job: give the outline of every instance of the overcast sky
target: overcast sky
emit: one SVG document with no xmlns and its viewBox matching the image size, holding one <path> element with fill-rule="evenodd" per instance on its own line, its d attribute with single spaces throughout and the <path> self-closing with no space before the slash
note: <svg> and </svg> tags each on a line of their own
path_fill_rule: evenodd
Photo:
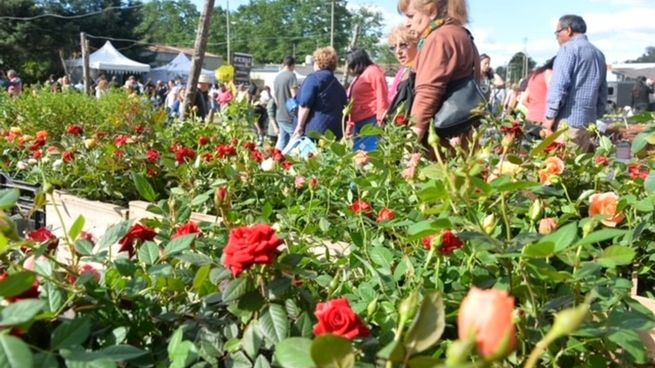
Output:
<svg viewBox="0 0 655 368">
<path fill-rule="evenodd" d="M 558 46 L 553 33 L 558 18 L 564 14 L 579 14 L 588 22 L 588 38 L 604 52 L 609 63 L 620 62 L 641 56 L 647 46 L 655 46 L 655 0 L 469 0 L 471 22 L 469 26 L 474 36 L 480 52 L 491 55 L 494 66 L 505 64 L 514 53 L 525 50 L 539 63 L 556 54 Z M 348 0 L 350 6 L 365 6 L 378 9 L 383 13 L 389 28 L 404 20 L 396 11 L 396 1 L 388 0 Z M 250 0 L 229 0 L 231 10 L 246 3 Z M 227 0 L 216 0 L 216 5 L 225 8 Z M 199 7 L 204 0 L 193 0 Z"/>
</svg>

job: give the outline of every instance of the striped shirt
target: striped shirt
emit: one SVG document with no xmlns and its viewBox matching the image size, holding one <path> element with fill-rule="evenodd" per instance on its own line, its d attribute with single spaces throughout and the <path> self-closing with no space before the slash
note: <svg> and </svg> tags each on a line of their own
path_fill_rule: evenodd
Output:
<svg viewBox="0 0 655 368">
<path fill-rule="evenodd" d="M 553 74 L 548 95 L 546 117 L 550 119 L 556 118 L 562 121 L 566 121 L 572 128 L 583 128 L 591 124 L 604 115 L 607 101 L 608 92 L 606 79 L 607 67 L 603 53 L 590 43 L 585 35 L 576 35 L 568 42 L 561 46 L 556 58 L 553 69 Z"/>
</svg>

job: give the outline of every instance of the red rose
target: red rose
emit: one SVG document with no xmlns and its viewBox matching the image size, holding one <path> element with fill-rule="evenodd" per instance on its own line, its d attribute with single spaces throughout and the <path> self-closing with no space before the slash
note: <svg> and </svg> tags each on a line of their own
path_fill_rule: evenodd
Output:
<svg viewBox="0 0 655 368">
<path fill-rule="evenodd" d="M 316 176 L 312 176 L 312 177 L 309 184 L 310 189 L 314 190 L 318 188 L 319 184 L 319 182 Z"/>
<path fill-rule="evenodd" d="M 202 232 L 198 226 L 195 222 L 190 221 L 186 224 L 183 225 L 177 229 L 175 234 L 171 237 L 171 239 L 175 239 L 182 236 L 193 234 L 202 234 Z"/>
<path fill-rule="evenodd" d="M 128 142 L 129 137 L 125 135 L 119 135 L 115 137 L 114 142 L 116 146 L 116 147 L 120 147 L 126 145 Z"/>
<path fill-rule="evenodd" d="M 147 171 L 146 175 L 151 178 L 155 177 L 158 173 L 156 169 L 152 168 L 151 168 Z"/>
<path fill-rule="evenodd" d="M 224 265 L 231 270 L 232 274 L 237 277 L 244 271 L 256 264 L 264 264 L 268 265 L 273 263 L 279 254 L 278 247 L 284 242 L 277 238 L 275 230 L 267 224 L 258 224 L 250 227 L 241 227 L 233 229 L 230 233 L 228 243 L 224 250 Z"/>
<path fill-rule="evenodd" d="M 60 153 L 60 151 L 58 147 L 54 146 L 51 146 L 46 149 L 46 155 L 51 155 Z"/>
<path fill-rule="evenodd" d="M 36 160 L 40 160 L 41 159 L 43 154 L 41 150 L 35 150 L 33 153 L 32 157 Z"/>
<path fill-rule="evenodd" d="M 566 145 L 562 143 L 558 142 L 554 142 L 544 149 L 544 151 L 546 154 L 550 154 L 559 150 L 564 150 L 566 147 Z"/>
<path fill-rule="evenodd" d="M 33 285 L 28 289 L 21 293 L 21 294 L 9 297 L 5 297 L 6 300 L 11 303 L 22 300 L 27 299 L 33 299 L 39 297 L 39 281 L 34 281 Z M 9 278 L 9 274 L 4 272 L 0 274 L 0 284 L 5 282 Z"/>
<path fill-rule="evenodd" d="M 225 186 L 221 186 L 216 189 L 215 194 L 215 200 L 216 204 L 223 206 L 229 202 L 229 195 L 228 188 Z"/>
<path fill-rule="evenodd" d="M 379 223 L 394 220 L 396 216 L 394 211 L 388 208 L 383 208 L 379 213 L 377 218 L 377 222 Z"/>
<path fill-rule="evenodd" d="M 43 142 L 47 141 L 48 135 L 49 135 L 47 131 L 41 130 L 36 133 L 36 140 L 39 141 L 43 141 Z"/>
<path fill-rule="evenodd" d="M 193 149 L 189 148 L 181 147 L 183 148 L 178 148 L 175 152 L 176 159 L 177 163 L 181 165 L 188 161 L 194 160 L 196 156 L 196 152 Z"/>
<path fill-rule="evenodd" d="M 516 122 L 513 122 L 511 126 L 507 127 L 501 127 L 500 131 L 504 134 L 515 137 L 520 137 L 523 133 L 521 125 L 519 122 L 515 121 Z"/>
<path fill-rule="evenodd" d="M 341 298 L 318 304 L 315 311 L 315 315 L 319 321 L 314 327 L 314 334 L 318 336 L 326 334 L 333 334 L 351 340 L 370 336 L 370 331 L 357 315 L 353 311 L 347 299 Z"/>
<path fill-rule="evenodd" d="M 158 162 L 161 155 L 160 152 L 154 149 L 151 149 L 147 151 L 146 156 L 149 163 L 155 164 Z"/>
<path fill-rule="evenodd" d="M 231 145 L 219 145 L 216 149 L 217 154 L 220 159 L 227 157 L 236 156 L 237 152 L 235 147 Z"/>
<path fill-rule="evenodd" d="M 235 138 L 234 137 L 231 141 L 231 145 L 236 147 L 237 146 L 239 145 L 239 140 Z"/>
<path fill-rule="evenodd" d="M 202 155 L 203 159 L 203 161 L 207 162 L 211 162 L 214 158 L 214 155 L 211 153 L 206 153 Z"/>
<path fill-rule="evenodd" d="M 351 211 L 356 214 L 364 214 L 370 216 L 373 210 L 372 206 L 366 202 L 362 200 L 356 200 L 350 207 Z"/>
<path fill-rule="evenodd" d="M 63 160 L 65 163 L 69 163 L 73 161 L 75 159 L 75 155 L 73 151 L 65 151 L 62 156 Z"/>
<path fill-rule="evenodd" d="M 293 163 L 289 161 L 284 161 L 283 160 L 282 165 L 285 171 L 289 171 L 293 166 Z"/>
<path fill-rule="evenodd" d="M 90 233 L 85 231 L 81 231 L 79 235 L 79 239 L 88 241 L 94 244 L 96 240 L 93 234 Z"/>
<path fill-rule="evenodd" d="M 597 156 L 595 160 L 595 163 L 600 166 L 608 166 L 609 164 L 609 159 L 605 156 Z"/>
<path fill-rule="evenodd" d="M 47 244 L 49 250 L 53 250 L 57 248 L 59 240 L 48 228 L 42 227 L 42 228 L 30 232 L 27 236 L 28 239 L 41 244 Z"/>
<path fill-rule="evenodd" d="M 401 126 L 407 125 L 408 121 L 409 121 L 407 117 L 403 115 L 398 115 L 394 120 L 395 124 Z"/>
<path fill-rule="evenodd" d="M 441 254 L 447 255 L 451 254 L 456 250 L 462 248 L 464 245 L 463 241 L 450 231 L 443 232 L 443 242 L 441 248 L 439 249 Z"/>
<path fill-rule="evenodd" d="M 153 240 L 156 236 L 156 232 L 152 229 L 138 223 L 133 226 L 125 236 L 119 241 L 120 246 L 119 252 L 127 251 L 130 257 L 134 256 L 135 250 L 135 243 Z"/>
<path fill-rule="evenodd" d="M 271 156 L 275 161 L 280 162 L 280 163 L 285 161 L 285 157 L 282 152 L 278 149 L 276 147 L 273 151 Z"/>
<path fill-rule="evenodd" d="M 252 142 L 248 142 L 243 144 L 244 148 L 249 151 L 252 152 L 256 150 L 256 144 Z"/>
<path fill-rule="evenodd" d="M 205 136 L 201 136 L 200 138 L 199 136 L 198 144 L 201 146 L 207 145 L 210 141 L 210 138 Z"/>
<path fill-rule="evenodd" d="M 439 248 L 439 252 L 443 255 L 448 255 L 452 254 L 456 250 L 462 248 L 464 244 L 462 240 L 453 233 L 448 230 L 441 234 L 441 243 Z M 428 236 L 424 238 L 423 237 L 422 241 L 423 247 L 427 250 L 431 250 L 433 241 L 438 237 L 434 236 Z"/>
<path fill-rule="evenodd" d="M 77 136 L 83 134 L 83 129 L 81 126 L 77 125 L 71 125 L 67 130 L 68 134 Z"/>
<path fill-rule="evenodd" d="M 263 162 L 264 158 L 263 153 L 258 150 L 254 150 L 251 154 L 251 159 L 256 162 L 259 163 Z"/>
<path fill-rule="evenodd" d="M 121 150 L 118 150 L 114 152 L 114 157 L 117 159 L 122 159 L 125 155 L 126 154 L 125 152 Z"/>
</svg>

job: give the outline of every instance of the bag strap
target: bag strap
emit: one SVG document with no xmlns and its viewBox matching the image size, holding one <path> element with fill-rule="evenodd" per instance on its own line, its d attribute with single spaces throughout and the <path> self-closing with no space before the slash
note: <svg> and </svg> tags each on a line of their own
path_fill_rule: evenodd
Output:
<svg viewBox="0 0 655 368">
<path fill-rule="evenodd" d="M 321 90 L 318 95 L 319 97 L 323 97 L 324 95 L 327 91 L 334 83 L 336 80 L 336 76 L 335 78 L 333 74 L 331 82 L 329 83 L 328 83 L 326 87 Z"/>
</svg>

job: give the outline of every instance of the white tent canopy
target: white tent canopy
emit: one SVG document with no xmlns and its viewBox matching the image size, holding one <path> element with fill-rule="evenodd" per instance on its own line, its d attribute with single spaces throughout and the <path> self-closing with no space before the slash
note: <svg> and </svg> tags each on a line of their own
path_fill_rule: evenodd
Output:
<svg viewBox="0 0 655 368">
<path fill-rule="evenodd" d="M 179 53 L 176 57 L 167 64 L 163 66 L 152 69 L 149 76 L 149 79 L 154 81 L 159 80 L 166 81 L 171 80 L 179 76 L 186 80 L 189 76 L 192 64 L 191 60 L 183 53 Z M 215 74 L 212 70 L 202 69 L 201 74 L 209 76 L 213 82 L 215 80 Z"/>
<path fill-rule="evenodd" d="M 150 71 L 150 66 L 130 59 L 126 57 L 113 47 L 112 43 L 108 41 L 101 48 L 89 55 L 89 64 L 91 69 L 108 71 L 119 74 L 128 73 L 146 73 Z M 83 58 L 74 60 L 71 64 L 74 66 L 79 67 L 83 66 Z"/>
</svg>

